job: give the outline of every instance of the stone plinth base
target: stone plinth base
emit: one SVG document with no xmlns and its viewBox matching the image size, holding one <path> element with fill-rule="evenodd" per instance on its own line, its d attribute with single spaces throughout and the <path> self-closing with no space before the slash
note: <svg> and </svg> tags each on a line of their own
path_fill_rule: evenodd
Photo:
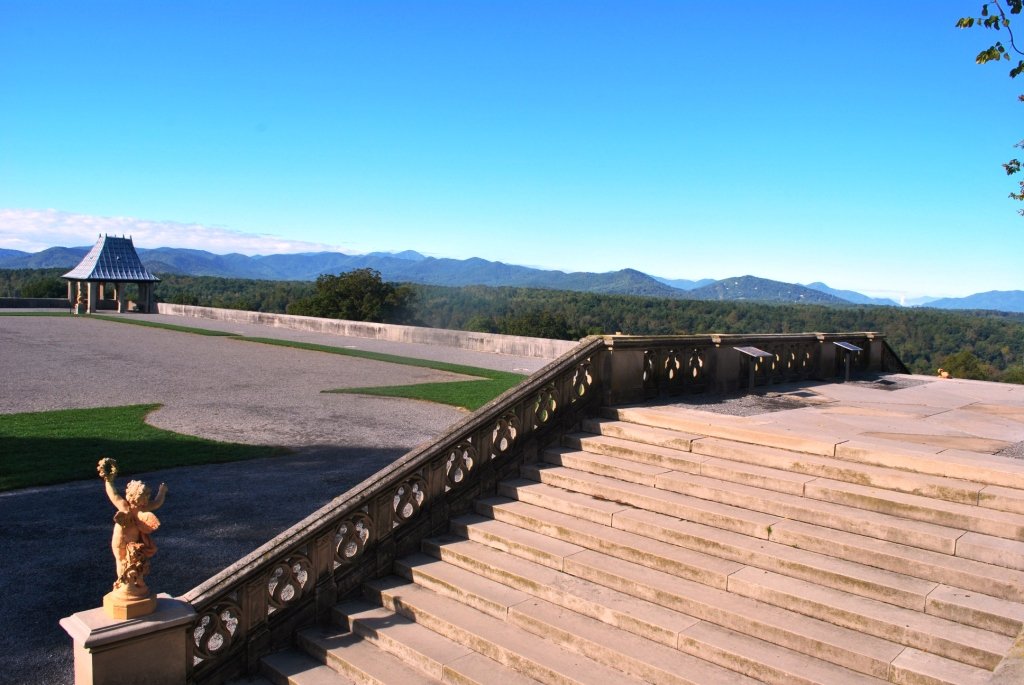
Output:
<svg viewBox="0 0 1024 685">
<path fill-rule="evenodd" d="M 77 613 L 61 620 L 60 624 L 74 641 L 75 685 L 179 685 L 186 681 L 187 641 L 196 611 L 187 603 L 162 594 L 155 598 L 156 610 L 142 617 L 123 620 L 112 619 L 103 607 Z"/>
<path fill-rule="evenodd" d="M 157 597 L 151 594 L 144 597 L 131 597 L 120 594 L 115 590 L 104 596 L 103 601 L 103 607 L 109 617 L 119 620 L 138 618 L 153 613 L 157 607 Z"/>
</svg>

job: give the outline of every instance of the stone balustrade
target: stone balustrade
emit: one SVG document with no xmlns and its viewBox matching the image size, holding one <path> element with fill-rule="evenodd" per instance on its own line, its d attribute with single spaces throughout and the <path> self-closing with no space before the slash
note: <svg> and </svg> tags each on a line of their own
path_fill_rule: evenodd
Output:
<svg viewBox="0 0 1024 685">
<path fill-rule="evenodd" d="M 760 385 L 807 379 L 830 380 L 844 375 L 847 361 L 837 342 L 849 343 L 862 351 L 849 353 L 852 372 L 907 372 L 881 335 L 872 333 L 791 335 L 604 336 L 587 338 L 517 386 L 466 418 L 440 438 L 409 453 L 178 599 L 196 617 L 186 628 L 187 653 L 181 655 L 191 683 L 218 683 L 242 674 L 256 672 L 261 656 L 290 644 L 296 629 L 328 620 L 333 605 L 368 580 L 390 573 L 394 559 L 418 549 L 422 539 L 446 530 L 449 519 L 470 511 L 474 500 L 494 494 L 499 481 L 516 476 L 521 465 L 536 460 L 539 451 L 600 406 L 687 393 L 726 393 Z M 763 356 L 751 357 L 737 348 L 756 348 Z"/>
</svg>

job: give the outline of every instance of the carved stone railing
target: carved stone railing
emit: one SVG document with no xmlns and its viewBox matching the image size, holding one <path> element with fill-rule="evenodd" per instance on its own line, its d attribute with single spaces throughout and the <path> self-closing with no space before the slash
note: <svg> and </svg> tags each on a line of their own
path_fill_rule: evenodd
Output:
<svg viewBox="0 0 1024 685">
<path fill-rule="evenodd" d="M 395 559 L 418 550 L 422 539 L 446 530 L 450 519 L 470 510 L 475 499 L 496 493 L 497 482 L 517 474 L 521 464 L 536 460 L 539 451 L 599 406 L 679 393 L 730 392 L 756 385 L 815 378 L 829 381 L 838 375 L 840 352 L 835 342 L 848 342 L 864 350 L 850 361 L 854 371 L 906 371 L 880 335 L 870 333 L 739 336 L 716 335 L 643 337 L 613 336 L 590 338 L 449 430 L 443 437 L 411 452 L 180 598 L 195 610 L 186 657 L 190 683 L 216 683 L 244 673 L 255 673 L 262 655 L 290 644 L 296 629 L 329 620 L 331 607 L 366 581 L 390 573 Z M 735 348 L 753 346 L 771 355 L 753 361 Z"/>
</svg>

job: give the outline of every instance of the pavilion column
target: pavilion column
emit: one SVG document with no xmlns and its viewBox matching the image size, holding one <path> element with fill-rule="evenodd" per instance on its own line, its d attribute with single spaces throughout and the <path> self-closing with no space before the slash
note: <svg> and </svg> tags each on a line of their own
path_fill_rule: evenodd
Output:
<svg viewBox="0 0 1024 685">
<path fill-rule="evenodd" d="M 97 310 L 97 303 L 99 284 L 94 281 L 89 281 L 87 284 L 88 290 L 87 311 L 94 314 Z"/>
<path fill-rule="evenodd" d="M 73 305 L 75 302 L 74 281 L 68 280 L 67 283 L 67 297 L 70 305 Z"/>
<path fill-rule="evenodd" d="M 114 298 L 116 302 L 116 309 L 119 313 L 123 313 L 127 310 L 126 304 L 123 299 L 124 284 L 115 281 L 114 286 Z"/>
</svg>

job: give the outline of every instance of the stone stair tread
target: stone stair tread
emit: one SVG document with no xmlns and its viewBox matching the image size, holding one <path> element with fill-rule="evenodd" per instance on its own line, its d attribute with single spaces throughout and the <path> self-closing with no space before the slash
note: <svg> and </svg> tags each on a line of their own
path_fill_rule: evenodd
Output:
<svg viewBox="0 0 1024 685">
<path fill-rule="evenodd" d="M 805 435 L 782 428 L 773 429 L 761 424 L 753 422 L 744 417 L 737 417 L 674 406 L 667 409 L 636 407 L 602 408 L 602 416 L 647 426 L 728 439 L 741 442 L 767 445 L 802 452 L 831 456 L 835 454 L 836 440 L 822 439 L 820 435 Z"/>
<path fill-rule="evenodd" d="M 995 485 L 987 485 L 979 492 L 978 501 L 979 506 L 1020 514 L 1024 514 L 1024 490 Z"/>
<path fill-rule="evenodd" d="M 908 648 L 893 662 L 891 680 L 897 683 L 912 683 L 916 685 L 988 685 L 992 677 L 991 671 L 974 667 L 933 654 L 912 648 Z"/>
<path fill-rule="evenodd" d="M 901 517 L 1016 540 L 1024 539 L 1024 515 L 917 495 L 898 492 L 845 482 L 826 479 L 817 479 L 806 485 L 805 493 L 807 497 L 868 510 L 890 513 Z"/>
<path fill-rule="evenodd" d="M 746 507 L 785 518 L 809 522 L 848 532 L 862 534 L 951 554 L 955 551 L 956 541 L 965 531 L 946 526 L 904 518 L 866 509 L 777 492 L 773 492 L 747 485 L 687 474 L 666 473 L 657 478 L 658 488 L 692 496 L 710 499 L 732 505 Z"/>
<path fill-rule="evenodd" d="M 496 587 L 494 597 L 500 595 L 498 588 L 515 588 L 521 590 L 531 598 L 540 598 L 660 643 L 674 646 L 680 632 L 694 623 L 697 619 L 660 605 L 535 563 L 471 541 L 450 538 L 437 540 L 432 552 L 445 561 L 442 566 L 429 565 L 420 576 L 431 581 L 417 581 L 432 586 L 437 582 L 447 583 L 456 570 L 477 575 L 484 581 Z"/>
<path fill-rule="evenodd" d="M 518 627 L 399 578 L 389 577 L 368 582 L 365 586 L 367 591 L 380 597 L 385 605 L 438 632 L 443 633 L 473 650 L 541 682 L 565 684 L 573 683 L 598 685 L 637 684 L 642 681 L 551 643 L 537 640 L 536 636 Z"/>
<path fill-rule="evenodd" d="M 564 557 L 582 551 L 584 547 L 545 533 L 509 524 L 481 514 L 470 514 L 452 519 L 450 526 L 451 532 L 475 541 L 481 542 L 532 560 L 561 570 Z M 476 502 L 477 511 L 488 511 L 492 503 L 513 501 L 506 498 L 489 498 Z"/>
<path fill-rule="evenodd" d="M 773 525 L 771 540 L 864 564 L 898 572 L 912 569 L 915 576 L 928 580 L 974 591 L 1015 602 L 1024 602 L 1024 572 L 999 567 L 991 564 L 862 535 L 835 530 L 795 520 L 786 520 Z"/>
<path fill-rule="evenodd" d="M 509 607 L 530 599 L 532 595 L 509 586 L 494 582 L 483 575 L 452 564 L 426 553 L 419 553 L 403 557 L 395 562 L 395 571 L 404 578 L 428 587 L 433 591 L 449 597 L 456 597 L 462 602 L 482 612 L 503 620 L 506 618 Z M 444 536 L 423 542 L 426 549 L 433 549 L 446 540 L 459 538 Z"/>
<path fill-rule="evenodd" d="M 877 660 L 873 655 L 889 653 L 890 660 L 901 650 L 899 645 L 834 626 L 815 619 L 716 590 L 629 562 L 614 566 L 622 573 L 631 574 L 621 588 L 612 588 L 574 573 L 570 575 L 477 543 L 449 536 L 439 541 L 433 553 L 453 565 L 461 566 L 469 572 L 481 574 L 502 585 L 508 584 L 535 597 L 663 644 L 675 646 L 680 638 L 699 618 L 683 609 L 663 606 L 656 593 L 649 599 L 631 591 L 633 587 L 641 587 L 652 577 L 660 579 L 661 587 L 670 587 L 672 592 L 716 616 L 726 616 L 725 623 L 745 625 L 756 610 L 764 609 L 770 615 L 761 628 L 767 639 L 779 637 L 779 629 L 795 635 L 795 642 L 811 657 L 824 642 L 845 653 L 845 660 L 871 672 L 877 677 L 886 672 L 889 662 Z M 607 557 L 588 551 L 567 559 L 571 570 L 598 568 L 610 562 Z M 519 605 L 510 605 L 510 613 Z M 431 566 L 431 573 L 441 568 Z"/>
<path fill-rule="evenodd" d="M 1024 541 L 1007 539 L 975 532 L 968 532 L 957 541 L 956 555 L 962 557 L 1019 571 L 1024 571 Z"/>
<path fill-rule="evenodd" d="M 960 450 L 947 450 L 940 452 L 898 448 L 861 440 L 851 440 L 836 445 L 835 456 L 846 460 L 898 468 L 930 474 L 963 479 L 990 485 L 996 485 L 1024 491 L 1024 463 L 1008 457 Z"/>
<path fill-rule="evenodd" d="M 378 605 L 370 603 L 363 599 L 354 599 L 341 602 L 334 607 L 334 614 L 348 624 L 349 630 L 432 678 L 439 680 L 443 679 L 445 665 L 470 653 L 470 649 L 422 626 L 410 619 Z"/>
<path fill-rule="evenodd" d="M 570 508 L 574 515 L 593 521 L 610 524 L 613 514 L 626 508 L 627 505 L 614 501 L 600 498 L 587 494 L 573 492 L 559 498 L 559 502 Z M 523 493 L 537 497 L 543 497 L 549 494 L 548 486 L 544 486 L 533 479 L 521 478 L 503 481 L 499 485 L 498 494 L 505 497 L 517 498 L 518 493 Z"/>
<path fill-rule="evenodd" d="M 647 682 L 668 685 L 755 685 L 756 681 L 730 670 L 670 647 L 646 639 L 540 599 L 533 599 L 510 609 L 510 620 L 543 638 L 570 645 L 572 649 L 604 663 L 612 664 L 624 671 Z"/>
<path fill-rule="evenodd" d="M 698 653 L 715 662 L 734 669 L 763 682 L 784 685 L 879 685 L 887 680 L 856 672 L 830 663 L 702 620 L 680 635 L 679 649 Z"/>
<path fill-rule="evenodd" d="M 457 660 L 446 668 L 446 683 L 456 683 L 460 685 L 492 685 L 497 682 L 503 685 L 537 685 L 538 681 L 505 666 L 479 653 L 473 652 Z"/>
<path fill-rule="evenodd" d="M 689 451 L 637 442 L 616 437 L 583 433 L 573 433 L 563 437 L 562 442 L 565 449 L 580 450 L 596 454 L 623 458 L 638 464 L 645 464 L 651 467 L 662 467 L 684 472 L 699 473 L 700 464 L 709 457 L 702 455 L 696 455 Z"/>
<path fill-rule="evenodd" d="M 950 621 L 942 618 L 846 593 L 759 569 L 748 567 L 730 576 L 729 591 L 760 601 L 786 607 L 831 623 L 936 654 L 981 668 L 993 669 L 1012 644 L 1012 638 Z"/>
<path fill-rule="evenodd" d="M 629 559 L 716 587 L 725 588 L 730 574 L 742 568 L 743 564 L 627 531 L 611 526 L 575 519 L 571 515 L 552 512 L 542 517 L 536 517 L 532 520 L 544 527 L 538 531 L 555 538 L 569 539 L 581 548 L 592 549 L 620 558 Z M 535 509 L 532 513 L 539 514 Z"/>
<path fill-rule="evenodd" d="M 546 463 L 580 469 L 653 488 L 657 476 L 672 470 L 664 466 L 653 466 L 637 461 L 628 460 L 606 455 L 568 448 L 547 449 L 542 456 Z"/>
<path fill-rule="evenodd" d="M 385 685 L 396 682 L 408 683 L 412 685 L 436 685 L 439 681 L 426 675 L 395 656 L 384 651 L 363 638 L 350 632 L 338 633 L 327 632 L 318 628 L 302 630 L 298 635 L 300 646 L 306 651 L 346 677 L 358 682 Z"/>
<path fill-rule="evenodd" d="M 533 478 L 521 481 L 501 483 L 498 494 L 508 497 L 537 504 L 575 515 L 590 500 L 616 502 L 616 507 L 608 507 L 606 516 L 598 517 L 585 516 L 589 520 L 610 525 L 614 514 L 634 508 L 647 508 L 685 519 L 698 521 L 767 540 L 769 527 L 783 519 L 778 516 L 669 491 L 648 488 L 606 477 L 560 467 L 541 468 L 535 464 L 521 468 L 523 474 Z M 573 491 L 582 486 L 589 492 Z M 543 471 L 545 482 L 541 481 Z"/>
<path fill-rule="evenodd" d="M 913 577 L 913 568 L 906 568 L 904 574 L 834 557 L 817 552 L 800 549 L 768 540 L 763 540 L 645 510 L 636 510 L 615 515 L 615 526 L 639 534 L 644 534 L 675 544 L 696 549 L 746 565 L 767 570 L 912 609 L 924 611 L 928 595 L 938 586 L 936 582 Z"/>
<path fill-rule="evenodd" d="M 906 492 L 969 504 L 978 503 L 980 492 L 988 486 L 973 481 L 920 473 L 844 460 L 838 458 L 805 454 L 766 446 L 742 443 L 710 437 L 692 442 L 692 450 L 696 453 L 808 475 L 840 481 L 863 484 L 895 491 Z M 992 501 L 1004 498 L 1015 491 L 1008 490 L 993 492 Z"/>
<path fill-rule="evenodd" d="M 692 442 L 703 437 L 698 434 L 691 434 L 673 430 L 608 419 L 586 419 L 580 424 L 583 430 L 590 433 L 606 435 L 613 437 L 624 438 L 638 442 L 686 451 L 690 451 Z"/>
<path fill-rule="evenodd" d="M 940 585 L 928 596 L 927 613 L 961 623 L 1015 637 L 1024 629 L 1024 604 L 946 585 Z"/>
<path fill-rule="evenodd" d="M 662 605 L 698 619 L 839 665 L 858 672 L 884 679 L 890 663 L 903 649 L 902 645 L 729 592 L 708 587 L 626 561 L 607 557 L 588 550 L 567 560 L 567 573 Z"/>
<path fill-rule="evenodd" d="M 613 522 L 614 528 L 695 550 L 745 565 L 750 565 L 826 584 L 830 586 L 924 611 L 928 594 L 937 587 L 937 583 L 773 542 L 644 510 L 626 510 L 615 515 Z M 580 529 L 580 522 L 570 515 L 514 500 L 491 499 L 481 505 L 484 512 L 511 525 L 529 527 L 555 537 L 575 539 L 588 549 L 600 549 L 601 545 L 571 537 Z M 601 524 L 588 524 L 592 527 L 586 533 L 592 540 L 603 541 L 610 533 L 594 527 Z"/>
<path fill-rule="evenodd" d="M 290 649 L 267 655 L 261 659 L 261 666 L 268 679 L 267 681 L 278 685 L 356 685 L 355 681 L 344 676 L 323 663 L 296 649 Z M 260 685 L 260 680 L 247 678 L 232 681 L 227 685 Z"/>
</svg>

